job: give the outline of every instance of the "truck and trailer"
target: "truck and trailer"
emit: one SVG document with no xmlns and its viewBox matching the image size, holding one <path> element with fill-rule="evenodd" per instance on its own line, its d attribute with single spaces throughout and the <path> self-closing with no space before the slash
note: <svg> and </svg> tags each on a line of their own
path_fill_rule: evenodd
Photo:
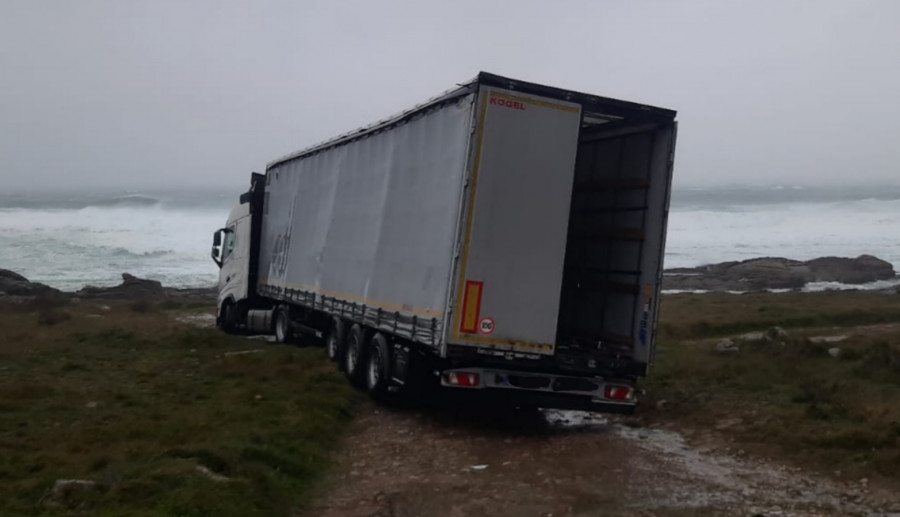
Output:
<svg viewBox="0 0 900 517">
<path fill-rule="evenodd" d="M 227 332 L 273 333 L 279 343 L 307 335 L 319 339 L 352 383 L 380 398 L 422 389 L 422 382 L 482 400 L 522 406 L 631 412 L 636 404 L 636 383 L 653 362 L 676 133 L 675 111 L 481 73 L 476 78 L 397 115 L 273 161 L 262 174 L 251 173 L 251 185 L 214 238 L 212 256 L 220 268 L 217 324 Z"/>
</svg>

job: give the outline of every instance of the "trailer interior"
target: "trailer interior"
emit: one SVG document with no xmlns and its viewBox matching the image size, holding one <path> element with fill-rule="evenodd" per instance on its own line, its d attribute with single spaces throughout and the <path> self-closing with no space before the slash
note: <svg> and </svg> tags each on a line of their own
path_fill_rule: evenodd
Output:
<svg viewBox="0 0 900 517">
<path fill-rule="evenodd" d="M 652 330 L 641 326 L 641 318 L 647 312 L 659 310 L 656 302 L 659 278 L 648 278 L 646 273 L 660 271 L 663 245 L 659 234 L 665 231 L 668 203 L 654 202 L 656 196 L 667 196 L 671 179 L 671 153 L 674 137 L 674 123 L 668 114 L 660 114 L 658 120 L 646 113 L 634 117 L 587 111 L 583 113 L 570 211 L 557 338 L 559 353 L 586 352 L 626 363 L 627 368 L 641 375 L 652 358 Z M 643 357 L 637 353 L 642 345 L 649 351 Z"/>
</svg>

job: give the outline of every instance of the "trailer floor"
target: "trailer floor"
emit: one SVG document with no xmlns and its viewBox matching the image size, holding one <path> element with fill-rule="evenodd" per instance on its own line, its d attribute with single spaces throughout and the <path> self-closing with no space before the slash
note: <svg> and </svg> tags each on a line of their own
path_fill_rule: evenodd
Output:
<svg viewBox="0 0 900 517">
<path fill-rule="evenodd" d="M 368 517 L 455 516 L 489 515 L 493 517 L 512 516 L 809 516 L 900 515 L 900 496 L 856 483 L 840 483 L 802 470 L 751 457 L 718 444 L 689 445 L 678 433 L 660 429 L 628 427 L 628 419 L 611 421 L 600 415 L 567 411 L 500 412 L 493 410 L 434 409 L 413 411 L 370 407 L 364 410 L 347 437 L 336 468 L 322 488 L 322 493 L 302 515 Z"/>
</svg>

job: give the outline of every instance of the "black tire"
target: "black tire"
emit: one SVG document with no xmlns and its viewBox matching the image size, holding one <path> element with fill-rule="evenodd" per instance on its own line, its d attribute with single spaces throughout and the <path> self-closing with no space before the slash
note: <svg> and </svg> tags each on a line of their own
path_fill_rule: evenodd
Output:
<svg viewBox="0 0 900 517">
<path fill-rule="evenodd" d="M 291 326 L 290 312 L 288 308 L 284 307 L 280 307 L 275 310 L 273 325 L 276 342 L 281 343 L 290 343 L 294 341 Z"/>
<path fill-rule="evenodd" d="M 354 324 L 348 333 L 344 348 L 343 361 L 343 370 L 350 383 L 359 388 L 365 388 L 365 366 L 367 356 L 365 342 L 365 335 L 364 331 L 360 325 Z"/>
<path fill-rule="evenodd" d="M 387 339 L 380 333 L 376 333 L 371 340 L 369 345 L 365 371 L 366 383 L 366 389 L 375 399 L 382 400 L 387 396 L 390 383 L 390 364 L 391 350 Z"/>
<path fill-rule="evenodd" d="M 234 303 L 230 300 L 224 301 L 220 311 L 219 324 L 220 329 L 226 333 L 231 334 L 236 333 L 236 326 L 237 312 Z"/>
<path fill-rule="evenodd" d="M 330 330 L 326 339 L 326 351 L 329 358 L 337 363 L 342 356 L 344 350 L 345 336 L 346 336 L 345 325 L 338 317 L 333 318 Z"/>
</svg>

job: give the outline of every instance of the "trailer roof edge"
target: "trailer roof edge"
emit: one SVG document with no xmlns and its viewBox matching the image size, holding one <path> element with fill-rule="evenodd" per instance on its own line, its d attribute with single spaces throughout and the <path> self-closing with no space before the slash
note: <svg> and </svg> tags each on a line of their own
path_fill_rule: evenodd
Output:
<svg viewBox="0 0 900 517">
<path fill-rule="evenodd" d="M 558 88 L 509 78 L 481 71 L 474 79 L 460 84 L 426 101 L 394 115 L 311 146 L 283 156 L 267 164 L 266 171 L 283 163 L 341 145 L 402 122 L 433 106 L 475 92 L 481 85 L 498 87 L 581 104 L 588 110 L 594 110 L 628 119 L 644 121 L 652 120 L 661 122 L 674 120 L 676 112 L 672 110 Z"/>
</svg>

